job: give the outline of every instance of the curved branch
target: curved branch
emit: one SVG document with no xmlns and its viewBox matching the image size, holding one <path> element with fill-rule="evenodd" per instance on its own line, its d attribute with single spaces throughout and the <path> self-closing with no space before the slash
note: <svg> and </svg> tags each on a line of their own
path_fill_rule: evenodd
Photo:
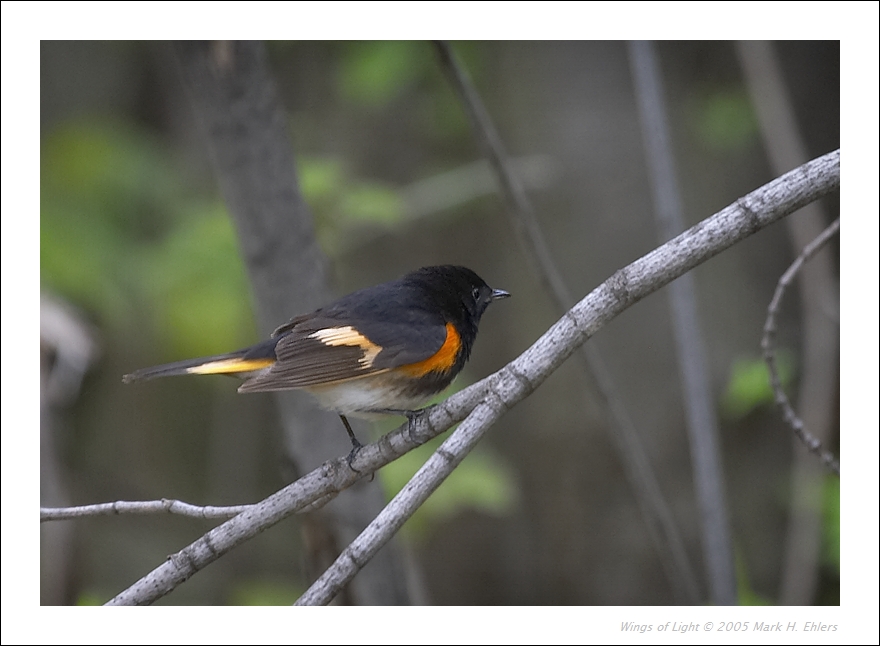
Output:
<svg viewBox="0 0 880 646">
<path fill-rule="evenodd" d="M 839 476 L 841 471 L 839 465 L 831 453 L 822 447 L 821 441 L 809 433 L 803 422 L 794 411 L 784 391 L 777 371 L 775 350 L 776 318 L 783 295 L 806 261 L 824 246 L 832 236 L 839 231 L 840 219 L 838 218 L 807 246 L 803 250 L 779 280 L 776 290 L 769 306 L 761 345 L 770 374 L 770 379 L 776 402 L 782 410 L 785 421 L 791 426 L 799 440 L 814 454 L 818 456 L 829 469 Z"/>
</svg>

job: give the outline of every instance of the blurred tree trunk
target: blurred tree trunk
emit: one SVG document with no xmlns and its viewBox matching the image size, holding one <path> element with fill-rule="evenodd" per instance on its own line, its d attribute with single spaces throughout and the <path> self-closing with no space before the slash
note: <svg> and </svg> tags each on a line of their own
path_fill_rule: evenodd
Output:
<svg viewBox="0 0 880 646">
<path fill-rule="evenodd" d="M 268 70 L 265 48 L 261 42 L 177 42 L 175 49 L 198 121 L 204 128 L 221 191 L 235 223 L 242 252 L 254 292 L 261 330 L 266 334 L 295 315 L 307 312 L 331 300 L 327 277 L 327 259 L 316 243 L 311 215 L 299 191 L 286 117 Z M 324 509 L 301 517 L 313 577 L 318 575 L 385 505 L 379 482 L 363 482 L 345 492 Z M 303 393 L 289 392 L 276 394 L 289 458 L 298 475 L 348 451 L 348 441 L 338 416 L 319 410 Z M 345 600 L 360 604 L 407 604 L 405 569 L 399 547 L 392 542 L 354 579 Z"/>
</svg>

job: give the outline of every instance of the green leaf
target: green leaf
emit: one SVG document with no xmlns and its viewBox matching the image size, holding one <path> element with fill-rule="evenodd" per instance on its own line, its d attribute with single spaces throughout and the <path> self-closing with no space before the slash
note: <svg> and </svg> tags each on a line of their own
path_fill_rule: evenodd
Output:
<svg viewBox="0 0 880 646">
<path fill-rule="evenodd" d="M 758 133 L 758 123 L 748 96 L 743 89 L 718 90 L 706 98 L 698 108 L 696 122 L 697 132 L 702 142 L 709 148 L 721 151 L 740 150 L 750 145 L 756 140 Z"/>
<path fill-rule="evenodd" d="M 390 227 L 398 224 L 404 220 L 405 206 L 399 191 L 385 184 L 370 180 L 353 181 L 345 171 L 343 165 L 336 160 L 305 157 L 298 160 L 302 180 L 303 196 L 311 207 L 315 218 L 316 235 L 323 249 L 330 255 L 337 253 L 347 240 L 356 239 L 361 240 L 364 225 L 375 227 Z"/>
<path fill-rule="evenodd" d="M 403 218 L 404 206 L 401 198 L 398 192 L 391 188 L 375 183 L 362 182 L 348 191 L 344 196 L 341 203 L 341 213 L 346 223 L 377 223 L 385 225 L 389 225 L 399 222 Z"/>
<path fill-rule="evenodd" d="M 761 595 L 754 591 L 750 583 L 746 563 L 739 549 L 735 549 L 735 572 L 736 576 L 738 605 L 747 606 L 761 606 L 772 605 L 771 600 Z"/>
<path fill-rule="evenodd" d="M 303 594 L 304 590 L 298 587 L 289 584 L 269 581 L 257 580 L 242 583 L 234 587 L 230 594 L 230 604 L 242 606 L 290 606 Z"/>
<path fill-rule="evenodd" d="M 118 123 L 69 122 L 46 134 L 41 140 L 40 255 L 42 285 L 110 320 L 125 316 L 132 308 L 132 274 L 138 271 L 132 265 L 137 249 L 154 235 L 156 224 L 164 221 L 179 197 L 179 185 L 167 153 L 150 135 L 134 127 Z"/>
<path fill-rule="evenodd" d="M 164 333 L 163 343 L 170 357 L 207 355 L 244 346 L 254 341 L 256 333 L 247 278 L 237 245 L 235 231 L 223 205 L 218 202 L 210 205 L 192 205 L 176 224 L 162 243 L 149 249 L 143 278 L 153 306 L 154 326 Z"/>
<path fill-rule="evenodd" d="M 342 62 L 339 74 L 339 87 L 343 96 L 353 102 L 376 108 L 381 107 L 389 103 L 401 93 L 404 88 L 421 74 L 430 60 L 428 46 L 423 43 L 403 41 L 386 41 L 382 42 L 361 42 L 351 43 Z"/>
<path fill-rule="evenodd" d="M 770 382 L 769 371 L 763 359 L 737 359 L 731 368 L 726 390 L 722 398 L 721 406 L 722 414 L 729 419 L 741 419 L 757 408 L 773 403 L 774 397 Z M 793 360 L 790 353 L 781 350 L 777 355 L 777 368 L 783 388 L 791 383 L 793 371 Z"/>
<path fill-rule="evenodd" d="M 111 597 L 107 596 L 102 596 L 92 591 L 85 590 L 85 591 L 80 592 L 75 601 L 75 605 L 80 606 L 102 606 Z"/>
<path fill-rule="evenodd" d="M 435 525 L 467 509 L 500 516 L 507 514 L 513 509 L 517 495 L 513 476 L 499 458 L 485 450 L 475 449 L 465 459 L 440 486 L 404 526 L 403 531 L 410 536 L 424 536 Z M 431 442 L 410 452 L 383 468 L 380 475 L 389 500 L 402 488 L 440 445 L 442 438 L 437 438 Z"/>
<path fill-rule="evenodd" d="M 344 178 L 340 163 L 332 159 L 322 159 L 311 157 L 300 157 L 297 161 L 297 166 L 299 173 L 299 180 L 303 196 L 307 203 L 312 204 L 316 202 L 332 199 L 341 191 L 344 184 Z"/>
</svg>

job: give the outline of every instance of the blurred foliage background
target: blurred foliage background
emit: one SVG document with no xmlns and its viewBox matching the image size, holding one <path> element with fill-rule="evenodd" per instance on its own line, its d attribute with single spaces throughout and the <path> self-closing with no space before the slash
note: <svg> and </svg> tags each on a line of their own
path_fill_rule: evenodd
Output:
<svg viewBox="0 0 880 646">
<path fill-rule="evenodd" d="M 166 43 L 43 41 L 41 48 L 41 277 L 43 325 L 58 311 L 82 332 L 79 380 L 42 408 L 43 505 L 83 504 L 124 499 L 178 498 L 197 504 L 245 503 L 265 497 L 287 482 L 277 420 L 269 398 L 237 395 L 235 382 L 222 378 L 185 378 L 122 386 L 121 375 L 141 366 L 236 349 L 258 339 L 249 289 L 231 223 L 221 200 L 170 49 Z M 517 242 L 459 105 L 440 72 L 430 44 L 417 42 L 271 42 L 270 61 L 288 114 L 299 179 L 341 294 L 434 263 L 462 263 L 515 296 L 487 312 L 473 356 L 457 388 L 495 371 L 533 342 L 557 317 Z M 402 532 L 424 602 L 442 604 L 671 604 L 669 588 L 611 443 L 602 409 L 579 365 L 569 362 L 531 397 L 508 414 Z M 472 42 L 455 44 L 521 173 L 562 273 L 578 298 L 656 244 L 640 130 L 625 45 L 613 42 Z M 758 344 L 775 282 L 794 257 L 784 231 L 777 224 L 694 271 L 719 408 L 725 471 L 742 603 L 778 603 L 789 506 L 793 441 L 772 404 Z M 659 48 L 688 222 L 695 223 L 772 178 L 731 43 L 660 43 Z M 657 293 L 630 309 L 589 342 L 599 344 L 645 444 L 697 571 L 703 573 L 696 511 L 666 296 Z M 209 528 L 209 523 L 173 517 L 121 517 L 42 525 L 42 603 L 102 603 Z M 195 577 L 161 603 L 290 603 L 308 586 L 295 517 L 266 532 Z M 839 46 L 836 41 L 776 44 L 802 134 L 812 158 L 839 147 Z M 821 578 L 812 602 L 839 604 L 839 481 L 830 478 L 815 500 L 823 511 Z M 788 298 L 779 332 L 789 393 L 797 393 L 800 334 L 796 297 Z M 383 470 L 373 485 L 394 492 L 428 455 L 419 450 Z M 43 366 L 58 368 L 72 354 L 43 334 Z M 836 195 L 824 204 L 833 217 L 838 210 Z M 340 427 L 339 456 L 348 442 Z"/>
</svg>

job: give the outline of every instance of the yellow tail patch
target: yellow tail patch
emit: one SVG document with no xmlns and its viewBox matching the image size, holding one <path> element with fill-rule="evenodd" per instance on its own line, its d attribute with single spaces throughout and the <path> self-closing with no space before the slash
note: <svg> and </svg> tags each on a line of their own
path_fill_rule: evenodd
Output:
<svg viewBox="0 0 880 646">
<path fill-rule="evenodd" d="M 193 374 L 225 374 L 255 371 L 269 367 L 275 362 L 273 359 L 265 358 L 258 359 L 228 359 L 211 362 L 187 369 L 186 373 Z"/>
</svg>

